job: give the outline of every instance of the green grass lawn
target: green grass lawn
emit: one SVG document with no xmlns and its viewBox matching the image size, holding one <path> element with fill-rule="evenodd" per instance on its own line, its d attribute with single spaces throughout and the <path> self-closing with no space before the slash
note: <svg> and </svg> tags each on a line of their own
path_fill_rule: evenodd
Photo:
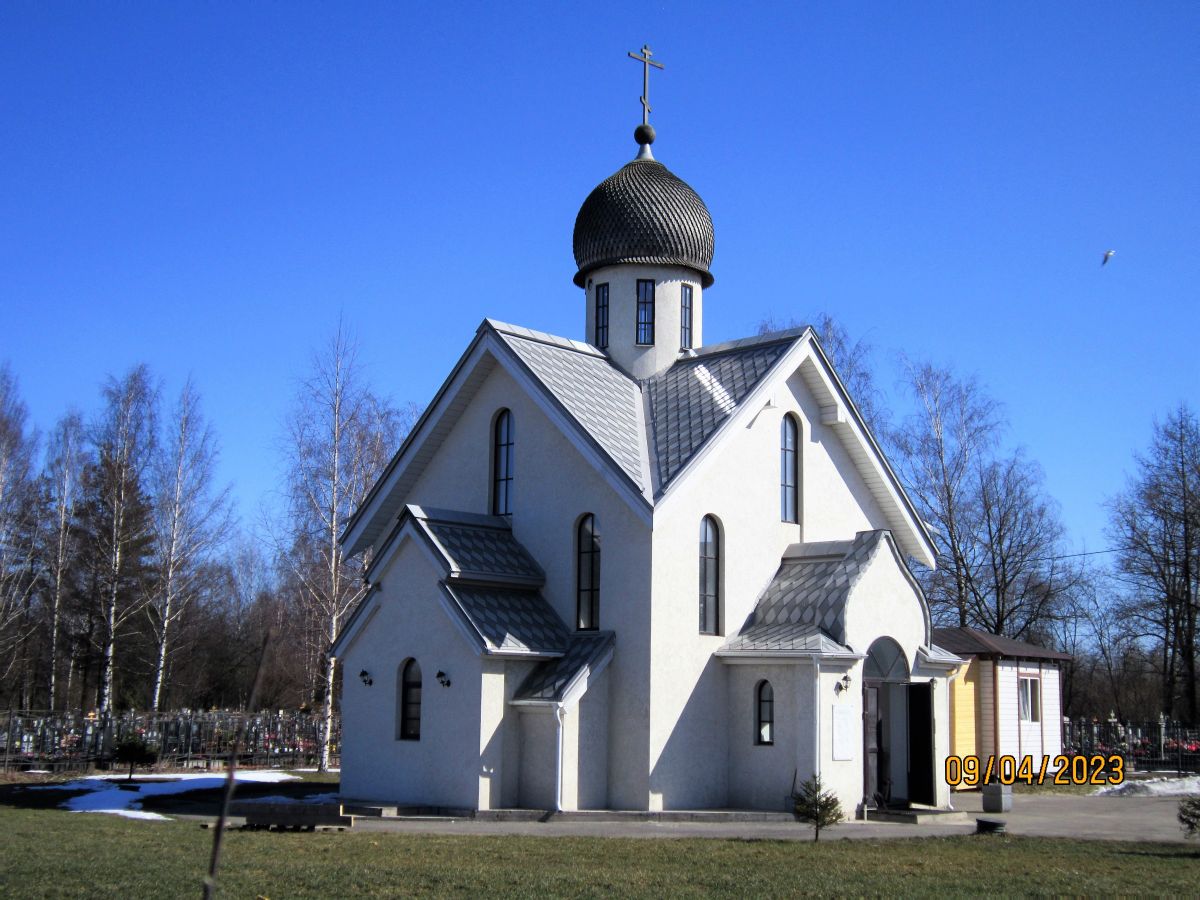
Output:
<svg viewBox="0 0 1200 900">
<path fill-rule="evenodd" d="M 359 832 L 307 833 L 228 832 L 221 876 L 222 897 L 381 897 L 403 895 L 629 895 L 942 894 L 1194 894 L 1200 881 L 1200 852 L 1194 846 L 999 837 L 807 842 L 682 839 L 624 839 L 436 836 Z M 55 810 L 0 807 L 0 895 L 7 897 L 155 897 L 199 896 L 214 834 L 192 822 L 135 822 L 108 815 L 76 814 Z"/>
</svg>

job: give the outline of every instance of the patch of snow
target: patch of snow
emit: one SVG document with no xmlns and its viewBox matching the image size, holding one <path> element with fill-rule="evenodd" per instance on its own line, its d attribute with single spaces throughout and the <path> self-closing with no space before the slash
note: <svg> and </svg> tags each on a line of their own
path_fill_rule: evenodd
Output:
<svg viewBox="0 0 1200 900">
<path fill-rule="evenodd" d="M 36 769 L 29 769 L 24 771 L 24 774 L 35 775 L 51 774 L 50 770 Z"/>
<path fill-rule="evenodd" d="M 1120 785 L 1100 788 L 1095 795 L 1114 796 L 1161 796 L 1170 797 L 1200 794 L 1200 775 L 1181 778 L 1158 778 L 1129 780 Z"/>
<path fill-rule="evenodd" d="M 141 781 L 120 783 L 127 776 L 107 775 L 90 777 L 60 784 L 33 787 L 29 790 L 71 790 L 84 792 L 62 803 L 61 807 L 70 811 L 108 813 L 143 819 L 167 821 L 168 817 L 141 811 L 141 801 L 144 797 L 177 794 L 195 790 L 218 789 L 226 784 L 226 775 L 214 774 L 161 775 L 147 776 Z M 277 783 L 297 779 L 294 775 L 277 771 L 237 771 L 234 778 L 238 782 Z"/>
</svg>

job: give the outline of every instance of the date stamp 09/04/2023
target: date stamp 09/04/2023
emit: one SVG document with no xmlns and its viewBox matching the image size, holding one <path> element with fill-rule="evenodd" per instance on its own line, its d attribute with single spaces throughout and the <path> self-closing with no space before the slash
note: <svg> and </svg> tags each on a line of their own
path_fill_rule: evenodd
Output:
<svg viewBox="0 0 1200 900">
<path fill-rule="evenodd" d="M 981 757 L 973 756 L 946 756 L 945 778 L 948 786 L 972 788 L 995 782 L 1005 785 L 1020 783 L 1031 785 L 1119 785 L 1125 780 L 1124 759 L 1119 755 L 1097 755 L 1088 756 L 1042 756 L 1039 762 L 1035 757 L 1027 755 L 1019 758 L 1011 755 Z"/>
</svg>

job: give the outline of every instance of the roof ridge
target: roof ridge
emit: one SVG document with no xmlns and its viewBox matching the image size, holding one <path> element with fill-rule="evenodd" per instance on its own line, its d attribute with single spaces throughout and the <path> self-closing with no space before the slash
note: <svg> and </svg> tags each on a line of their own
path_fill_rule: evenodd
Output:
<svg viewBox="0 0 1200 900">
<path fill-rule="evenodd" d="M 801 326 L 793 328 L 721 342 L 716 344 L 694 348 L 694 355 L 677 360 L 677 362 L 695 359 L 701 359 L 706 357 L 749 348 L 793 341 L 811 330 L 811 326 Z"/>
<path fill-rule="evenodd" d="M 452 524 L 489 528 L 498 530 L 511 531 L 511 525 L 503 517 L 457 510 L 425 506 L 416 504 L 406 504 L 405 509 L 415 518 L 425 521 L 431 521 Z"/>
<path fill-rule="evenodd" d="M 609 361 L 607 355 L 592 345 L 569 338 L 497 320 L 489 317 L 484 319 L 484 324 L 501 333 L 511 336 L 575 352 Z"/>
</svg>

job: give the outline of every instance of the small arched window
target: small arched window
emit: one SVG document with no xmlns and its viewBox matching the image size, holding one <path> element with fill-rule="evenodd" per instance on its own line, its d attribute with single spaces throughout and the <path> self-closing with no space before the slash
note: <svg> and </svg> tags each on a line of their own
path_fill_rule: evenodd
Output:
<svg viewBox="0 0 1200 900">
<path fill-rule="evenodd" d="M 756 732 L 755 743 L 761 745 L 772 745 L 774 734 L 773 690 L 768 680 L 762 680 L 756 688 Z"/>
<path fill-rule="evenodd" d="M 782 522 L 799 523 L 799 489 L 798 442 L 799 428 L 795 417 L 789 414 L 783 417 L 781 425 L 780 454 L 781 476 L 780 484 L 781 496 L 781 518 Z"/>
<path fill-rule="evenodd" d="M 700 524 L 699 547 L 699 622 L 700 632 L 706 634 L 718 634 L 720 625 L 720 583 L 721 553 L 719 528 L 714 516 L 705 516 Z"/>
<path fill-rule="evenodd" d="M 420 740 L 420 732 L 422 680 L 420 667 L 415 659 L 410 658 L 402 664 L 398 672 L 398 717 L 397 740 Z"/>
<path fill-rule="evenodd" d="M 502 409 L 495 419 L 493 433 L 493 454 L 492 515 L 511 516 L 511 508 L 513 473 L 513 453 L 514 439 L 512 417 L 509 409 Z"/>
<path fill-rule="evenodd" d="M 580 519 L 577 531 L 577 624 L 578 630 L 595 630 L 599 628 L 600 549 L 600 542 L 594 515 L 586 514 Z"/>
</svg>

